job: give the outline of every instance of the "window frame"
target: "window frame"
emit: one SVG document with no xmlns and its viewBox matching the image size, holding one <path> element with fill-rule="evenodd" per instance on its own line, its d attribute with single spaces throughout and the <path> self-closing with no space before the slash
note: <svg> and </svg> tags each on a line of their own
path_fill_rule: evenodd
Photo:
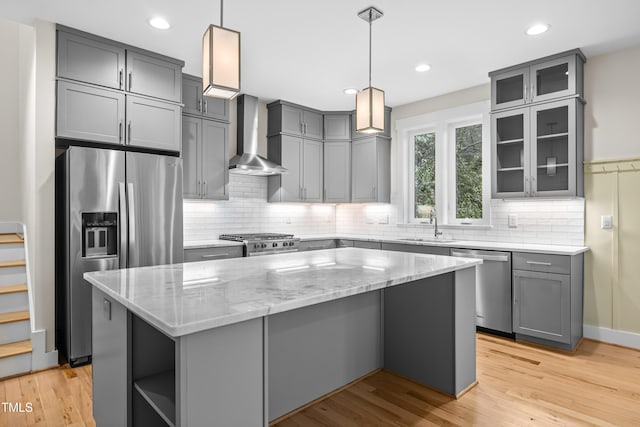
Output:
<svg viewBox="0 0 640 427">
<path fill-rule="evenodd" d="M 429 224 L 428 218 L 415 218 L 415 136 L 421 134 L 435 132 L 436 168 L 436 206 L 439 225 L 463 228 L 477 226 L 485 227 L 490 226 L 491 176 L 490 102 L 489 100 L 438 111 L 425 114 L 396 120 L 396 133 L 399 143 L 399 150 L 396 161 L 401 205 L 399 208 L 403 224 Z M 482 127 L 482 182 L 483 218 L 466 220 L 455 218 L 456 208 L 456 187 L 455 128 L 481 123 Z"/>
</svg>

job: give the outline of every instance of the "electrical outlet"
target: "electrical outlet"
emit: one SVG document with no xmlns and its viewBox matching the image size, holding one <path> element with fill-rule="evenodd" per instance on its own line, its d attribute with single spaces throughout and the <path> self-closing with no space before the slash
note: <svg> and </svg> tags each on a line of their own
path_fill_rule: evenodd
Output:
<svg viewBox="0 0 640 427">
<path fill-rule="evenodd" d="M 610 215 L 602 215 L 601 218 L 601 229 L 609 229 L 613 228 L 612 221 L 612 216 Z"/>
<path fill-rule="evenodd" d="M 517 214 L 508 214 L 508 227 L 511 228 L 517 228 L 518 224 L 518 219 Z"/>
</svg>

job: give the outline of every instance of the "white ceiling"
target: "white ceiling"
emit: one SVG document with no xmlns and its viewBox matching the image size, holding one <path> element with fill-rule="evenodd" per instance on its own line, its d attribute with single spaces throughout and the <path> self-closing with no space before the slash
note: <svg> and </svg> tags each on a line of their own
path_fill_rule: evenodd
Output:
<svg viewBox="0 0 640 427">
<path fill-rule="evenodd" d="M 255 95 L 266 101 L 282 99 L 326 110 L 354 109 L 355 99 L 342 93 L 345 87 L 367 87 L 368 71 L 368 24 L 357 17 L 357 12 L 373 4 L 384 12 L 384 17 L 373 23 L 373 85 L 385 90 L 387 104 L 393 107 L 488 82 L 489 71 L 578 47 L 589 57 L 610 51 L 640 44 L 640 0 L 324 0 L 315 2 L 300 0 L 227 0 L 224 5 L 224 25 L 242 33 L 242 92 Z M 2 0 L 0 18 L 30 24 L 36 19 L 52 21 L 184 60 L 186 73 L 200 75 L 200 49 L 202 33 L 209 23 L 219 24 L 219 1 L 191 0 Z M 552 29 L 540 36 L 530 37 L 523 34 L 528 26 L 540 21 L 550 24 Z M 156 15 L 164 16 L 173 27 L 164 32 L 149 27 L 147 19 Z M 429 63 L 433 70 L 418 74 L 413 68 L 421 62 Z"/>
</svg>

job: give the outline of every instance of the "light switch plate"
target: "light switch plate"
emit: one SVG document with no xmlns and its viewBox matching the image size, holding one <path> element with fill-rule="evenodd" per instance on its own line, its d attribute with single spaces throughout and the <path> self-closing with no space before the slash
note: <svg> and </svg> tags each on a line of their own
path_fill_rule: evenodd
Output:
<svg viewBox="0 0 640 427">
<path fill-rule="evenodd" d="M 512 228 L 516 228 L 518 225 L 518 219 L 517 214 L 508 214 L 508 227 Z"/>
<path fill-rule="evenodd" d="M 612 216 L 610 215 L 602 215 L 601 218 L 601 229 L 609 229 L 613 228 L 612 223 Z"/>
</svg>

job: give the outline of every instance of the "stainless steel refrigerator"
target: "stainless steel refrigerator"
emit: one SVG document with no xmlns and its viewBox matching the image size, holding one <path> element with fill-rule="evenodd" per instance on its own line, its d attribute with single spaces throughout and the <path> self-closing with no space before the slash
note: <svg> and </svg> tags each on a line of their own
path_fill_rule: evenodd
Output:
<svg viewBox="0 0 640 427">
<path fill-rule="evenodd" d="M 84 272 L 177 263 L 183 261 L 182 159 L 164 155 L 72 146 L 59 155 L 56 162 L 56 343 L 62 357 L 75 366 L 91 361 L 91 288 L 82 277 Z"/>
</svg>

